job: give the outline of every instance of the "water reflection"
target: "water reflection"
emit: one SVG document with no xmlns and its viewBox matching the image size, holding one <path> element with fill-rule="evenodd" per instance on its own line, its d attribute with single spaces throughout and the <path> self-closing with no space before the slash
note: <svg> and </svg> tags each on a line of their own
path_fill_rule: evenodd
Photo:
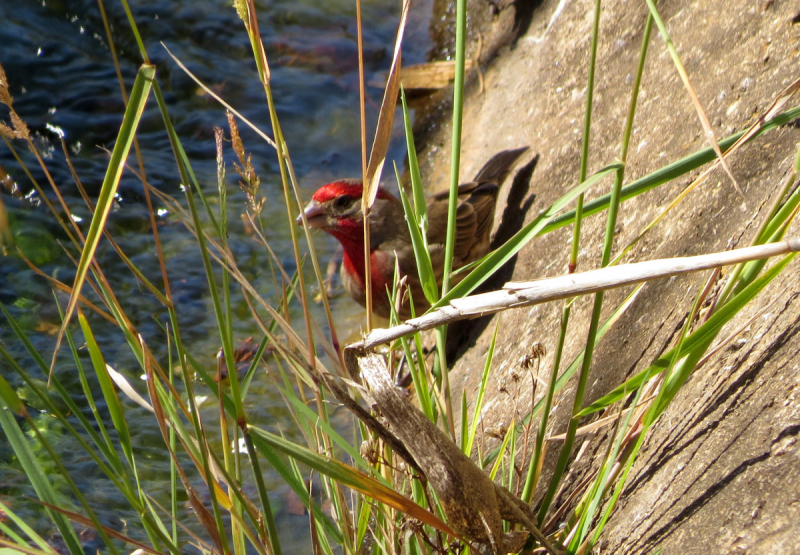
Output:
<svg viewBox="0 0 800 555">
<path fill-rule="evenodd" d="M 68 203 L 70 213 L 85 232 L 91 218 L 65 161 L 56 129 L 63 131 L 74 169 L 90 195 L 97 196 L 121 121 L 124 106 L 97 1 L 5 0 L 0 3 L 0 61 L 8 77 L 15 108 L 29 126 L 50 173 Z M 360 173 L 355 5 L 351 0 L 259 2 L 259 23 L 271 65 L 273 90 L 282 126 L 305 197 L 330 178 Z M 264 131 L 270 130 L 267 108 L 242 23 L 227 0 L 165 2 L 145 0 L 130 5 L 166 97 L 171 117 L 202 188 L 211 195 L 217 190 L 213 127 L 226 126 L 224 110 L 175 65 L 160 45 L 161 41 L 199 78 Z M 163 208 L 158 212 L 159 230 L 184 343 L 194 358 L 211 369 L 220 342 L 196 242 L 173 213 Z M 41 352 L 50 354 L 59 318 L 50 287 L 17 256 L 5 256 L 0 265 L 0 301 L 9 306 Z M 3 193 L 19 248 L 47 274 L 70 283 L 75 269 L 60 245 L 76 254 L 35 193 L 26 200 Z M 141 184 L 131 172 L 125 172 L 108 226 L 130 260 L 157 286 L 163 288 Z M 140 285 L 104 240 L 97 255 L 133 325 L 166 366 L 168 353 L 162 330 L 168 318 L 161 304 Z M 243 125 L 240 132 L 262 178 L 262 194 L 267 200 L 263 216 L 268 223 L 268 239 L 290 273 L 294 267 L 274 151 Z M 168 194 L 180 197 L 180 180 L 158 108 L 151 99 L 142 119 L 138 135 L 149 183 Z M 230 246 L 244 273 L 268 299 L 274 287 L 266 253 L 254 240 L 239 217 L 245 200 L 229 165 Z M 364 3 L 366 80 L 379 83 L 388 67 L 400 6 L 397 1 L 375 0 Z M 90 503 L 110 509 L 103 522 L 119 529 L 121 521 L 137 522 L 112 486 L 65 436 L 61 436 L 59 450 L 76 454 L 67 459 Z M 141 478 L 166 492 L 169 473 L 160 435 L 150 414 L 126 401 L 136 445 L 151 446 Z M 271 378 L 262 373 L 251 386 L 248 411 L 254 421 L 299 440 Z M 141 57 L 121 2 L 104 4 L 127 88 L 132 85 Z M 120 332 L 90 316 L 107 361 L 143 390 L 139 366 Z M 427 0 L 412 5 L 403 57 L 405 64 L 426 61 L 430 4 Z M 278 510 L 287 553 L 307 553 L 307 517 Z M 5 494 L 36 496 L 14 468 L 8 447 L 0 447 L 0 483 L 9 485 Z M 26 195 L 33 187 L 9 149 L 0 144 L 0 166 Z M 245 303 L 234 291 L 234 326 L 237 341 L 257 334 Z M 62 351 L 57 371 L 66 387 L 80 396 L 80 386 L 69 351 Z M 32 372 L 36 367 L 5 325 L 0 336 L 17 360 Z M 46 177 L 20 140 L 13 144 L 32 175 L 50 195 Z M 349 299 L 341 299 L 334 308 L 344 321 L 362 312 Z M 368 120 L 374 125 L 382 91 L 369 87 Z M 323 260 L 336 250 L 333 240 L 321 233 L 315 239 Z M 280 506 L 285 506 L 287 489 L 274 475 L 267 477 Z M 402 161 L 404 147 L 399 127 L 389 158 Z M 8 121 L 7 109 L 1 108 L 0 119 Z M 96 389 L 101 412 L 106 410 Z M 99 303 L 87 287 L 86 294 Z"/>
</svg>

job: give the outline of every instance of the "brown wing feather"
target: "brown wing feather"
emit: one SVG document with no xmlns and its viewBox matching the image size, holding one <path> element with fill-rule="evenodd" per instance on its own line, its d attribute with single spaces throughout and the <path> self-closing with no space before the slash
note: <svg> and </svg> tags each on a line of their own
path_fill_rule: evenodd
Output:
<svg viewBox="0 0 800 555">
<path fill-rule="evenodd" d="M 465 200 L 460 200 L 456 214 L 456 222 L 454 256 L 455 267 L 462 265 L 469 256 L 476 240 L 491 230 L 493 218 L 494 196 L 487 194 L 473 195 Z M 439 244 L 444 245 L 446 241 L 447 205 L 446 201 L 433 201 L 427 206 L 430 225 L 427 235 L 429 245 Z"/>
<path fill-rule="evenodd" d="M 490 235 L 493 225 L 496 202 L 499 188 L 518 159 L 529 147 L 524 147 L 519 149 L 504 151 L 497 154 L 490 159 L 477 174 L 475 180 L 459 185 L 458 192 L 459 203 L 456 214 L 456 242 L 454 250 L 454 269 L 477 260 L 488 252 Z M 442 257 L 446 240 L 449 191 L 442 191 L 429 197 L 427 206 L 429 225 L 427 237 L 432 256 L 435 252 L 438 260 Z M 441 261 L 433 268 L 442 268 Z M 413 283 L 412 288 L 418 284 Z M 436 277 L 441 281 L 441 276 Z"/>
<path fill-rule="evenodd" d="M 474 239 L 483 238 L 489 235 L 493 226 L 495 209 L 497 197 L 496 194 L 496 189 L 493 194 L 474 195 L 467 201 L 472 206 L 476 216 L 476 222 Z"/>
<path fill-rule="evenodd" d="M 475 238 L 476 229 L 478 222 L 478 218 L 473 206 L 469 203 L 465 202 L 460 204 L 457 209 L 455 237 L 454 260 L 459 265 L 463 265 L 463 261 L 469 254 L 472 248 Z"/>
<path fill-rule="evenodd" d="M 473 192 L 482 183 L 475 181 L 459 184 L 458 191 L 458 198 L 464 198 Z M 442 201 L 446 203 L 449 198 L 449 190 L 445 190 L 428 197 L 433 201 Z"/>
<path fill-rule="evenodd" d="M 448 210 L 446 196 L 444 201 L 438 201 L 434 199 L 428 203 L 427 207 L 429 226 L 427 233 L 428 244 L 445 244 L 446 240 L 447 220 L 447 214 Z"/>
</svg>

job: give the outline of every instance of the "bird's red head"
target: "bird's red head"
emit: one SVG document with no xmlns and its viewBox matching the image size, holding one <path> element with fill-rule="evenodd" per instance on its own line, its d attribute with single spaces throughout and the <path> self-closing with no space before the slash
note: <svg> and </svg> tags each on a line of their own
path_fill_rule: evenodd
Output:
<svg viewBox="0 0 800 555">
<path fill-rule="evenodd" d="M 342 244 L 344 251 L 344 265 L 362 284 L 364 271 L 364 245 L 363 214 L 361 208 L 363 189 L 361 179 L 343 179 L 326 184 L 316 191 L 304 209 L 304 213 L 310 227 L 320 229 L 332 235 Z M 377 217 L 385 203 L 399 203 L 390 193 L 379 187 L 376 204 L 372 208 L 372 218 Z M 302 216 L 296 222 L 302 225 Z"/>
<path fill-rule="evenodd" d="M 356 198 L 361 199 L 363 192 L 363 185 L 361 180 L 353 179 L 344 179 L 326 184 L 316 191 L 312 197 L 312 201 L 316 201 L 319 205 L 345 197 Z"/>
<path fill-rule="evenodd" d="M 349 236 L 354 239 L 363 235 L 363 217 L 361 209 L 361 201 L 363 193 L 363 186 L 361 180 L 355 179 L 343 179 L 326 184 L 316 191 L 304 211 L 307 220 L 311 227 L 321 229 L 335 236 L 341 240 Z M 380 188 L 377 195 L 378 199 L 393 199 L 390 193 Z M 302 223 L 302 219 L 298 217 L 297 224 Z"/>
<path fill-rule="evenodd" d="M 340 239 L 350 237 L 354 240 L 363 233 L 362 226 L 361 200 L 363 189 L 361 180 L 347 179 L 326 184 L 316 191 L 304 210 L 305 215 L 310 227 L 324 230 Z M 298 218 L 297 223 L 302 224 L 302 218 Z"/>
</svg>

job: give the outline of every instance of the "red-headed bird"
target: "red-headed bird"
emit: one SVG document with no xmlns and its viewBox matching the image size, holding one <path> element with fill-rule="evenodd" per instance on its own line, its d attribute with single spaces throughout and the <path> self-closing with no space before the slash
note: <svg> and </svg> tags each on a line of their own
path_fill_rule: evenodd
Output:
<svg viewBox="0 0 800 555">
<path fill-rule="evenodd" d="M 421 287 L 412 244 L 401 201 L 381 187 L 370 213 L 370 258 L 373 313 L 388 318 L 391 312 L 388 291 L 392 291 L 397 261 L 401 279 L 404 275 L 418 316 L 430 307 Z M 344 253 L 340 274 L 343 285 L 350 296 L 362 305 L 366 305 L 363 217 L 361 206 L 363 187 L 361 179 L 343 179 L 326 184 L 315 192 L 304 211 L 310 227 L 320 229 L 335 237 L 342 245 Z M 518 159 L 529 147 L 499 152 L 489 160 L 478 173 L 473 181 L 459 186 L 455 236 L 454 257 L 452 267 L 454 271 L 481 258 L 488 253 L 498 191 Z M 428 223 L 427 238 L 431 260 L 437 283 L 441 287 L 444 265 L 448 209 L 448 190 L 427 198 Z M 399 313 L 402 320 L 411 316 L 408 302 L 404 302 Z M 467 274 L 463 273 L 453 277 L 452 286 Z M 298 216 L 297 223 L 302 225 L 302 219 Z"/>
</svg>

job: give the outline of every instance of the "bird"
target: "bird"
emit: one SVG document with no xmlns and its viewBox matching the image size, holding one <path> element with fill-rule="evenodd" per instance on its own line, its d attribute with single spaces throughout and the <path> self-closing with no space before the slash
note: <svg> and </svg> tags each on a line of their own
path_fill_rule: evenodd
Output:
<svg viewBox="0 0 800 555">
<path fill-rule="evenodd" d="M 399 268 L 399 279 L 404 277 L 417 316 L 431 307 L 423 292 L 419 277 L 410 234 L 401 201 L 381 186 L 370 212 L 370 258 L 373 313 L 386 318 L 390 317 L 392 310 L 389 294 L 393 289 L 396 263 Z M 341 282 L 347 293 L 362 306 L 366 305 L 363 215 L 361 208 L 363 185 L 360 179 L 346 178 L 325 184 L 316 191 L 303 211 L 309 227 L 323 231 L 338 239 L 343 249 L 343 258 L 340 270 Z M 496 153 L 480 170 L 472 181 L 459 185 L 454 248 L 452 268 L 453 272 L 480 259 L 489 252 L 491 234 L 499 189 L 523 153 L 528 150 L 528 146 Z M 428 228 L 426 236 L 433 268 L 440 291 L 443 278 L 449 197 L 449 190 L 427 197 Z M 411 317 L 411 309 L 407 300 L 401 303 L 398 315 L 402 321 Z M 466 273 L 451 275 L 451 287 L 464 277 Z M 297 224 L 302 226 L 302 214 L 297 219 Z"/>
</svg>

